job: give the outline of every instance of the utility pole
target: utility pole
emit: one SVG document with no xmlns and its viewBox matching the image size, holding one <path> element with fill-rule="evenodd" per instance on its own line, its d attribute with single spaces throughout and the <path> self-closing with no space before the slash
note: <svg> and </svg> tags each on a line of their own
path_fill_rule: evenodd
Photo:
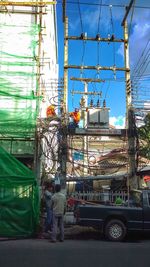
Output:
<svg viewBox="0 0 150 267">
<path fill-rule="evenodd" d="M 63 0 L 63 15 L 64 31 L 64 96 L 63 100 L 64 104 L 64 113 L 66 114 L 68 111 L 68 69 L 66 67 L 68 64 L 68 38 L 67 40 L 68 32 L 68 17 L 66 15 L 66 0 Z"/>
<path fill-rule="evenodd" d="M 64 72 L 69 69 L 92 70 L 101 71 L 99 70 L 108 71 L 113 71 L 111 72 L 122 71 L 129 72 L 130 69 L 127 67 L 117 67 L 116 65 L 110 66 L 100 66 L 99 64 L 95 66 L 83 65 L 83 63 L 81 67 L 81 65 L 75 65 L 65 64 L 64 67 Z M 108 42 L 113 42 L 126 43 L 126 40 L 122 39 L 116 39 L 112 34 L 112 37 L 108 38 L 103 38 L 99 36 L 94 37 L 90 37 L 90 38 L 83 34 L 80 35 L 82 36 L 65 36 L 65 40 L 78 41 L 84 40 L 88 41 L 105 42 L 110 43 Z M 87 81 L 89 80 L 89 82 L 93 79 L 88 78 Z M 73 80 L 80 80 L 77 78 Z M 82 78 L 82 81 L 84 81 L 84 78 Z M 86 92 L 84 92 L 85 96 L 86 94 Z M 66 72 L 67 74 L 65 75 L 68 75 L 68 73 Z M 86 89 L 84 90 L 86 91 Z"/>
<path fill-rule="evenodd" d="M 126 113 L 127 119 L 128 141 L 128 146 L 129 166 L 129 182 L 130 188 L 138 188 L 138 182 L 136 174 L 136 169 L 137 169 L 135 156 L 136 154 L 135 136 L 134 125 L 135 125 L 134 120 L 134 114 L 132 104 L 131 85 L 130 73 L 129 58 L 129 47 L 128 32 L 128 28 L 126 19 L 129 12 L 131 8 L 134 1 L 135 0 L 132 0 L 129 5 L 129 6 L 126 11 L 126 13 L 123 20 L 121 25 L 124 27 L 124 41 L 125 39 L 124 46 L 124 52 L 125 64 L 125 68 L 129 70 L 125 72 L 126 84 L 126 105 L 127 115 Z"/>
<path fill-rule="evenodd" d="M 128 43 L 128 31 L 127 27 L 126 18 L 132 5 L 134 0 L 131 1 L 126 13 L 125 17 L 123 21 L 124 31 L 124 39 L 116 39 L 113 35 L 109 38 L 102 38 L 99 34 L 95 37 L 88 37 L 82 33 L 80 36 L 68 36 L 68 18 L 66 15 L 66 0 L 63 0 L 63 11 L 64 33 L 64 97 L 63 101 L 64 105 L 64 113 L 66 118 L 68 107 L 68 69 L 93 70 L 100 71 L 100 70 L 116 72 L 117 71 L 125 71 L 126 81 L 126 89 L 127 93 L 126 100 L 127 111 L 129 135 L 128 136 L 129 142 L 128 140 L 129 154 L 130 177 L 135 177 L 135 168 L 136 170 L 135 161 L 135 153 L 133 128 L 131 127 L 133 120 L 132 122 L 133 115 L 131 103 L 131 90 L 128 90 L 128 86 L 130 83 L 130 70 L 129 66 Z M 117 67 L 116 65 L 108 66 L 100 66 L 99 64 L 95 66 L 79 65 L 70 65 L 68 62 L 68 41 L 86 41 L 106 42 L 108 43 L 112 42 L 123 43 L 124 45 L 125 62 L 125 66 L 121 67 Z M 66 177 L 66 167 L 67 151 L 65 148 L 65 153 L 62 153 L 62 166 L 64 166 L 64 170 L 62 167 L 62 176 L 65 181 Z M 84 91 L 85 101 L 87 104 L 88 86 L 88 81 L 82 78 L 82 82 L 84 82 Z M 84 141 L 84 150 L 87 151 L 87 137 L 85 132 Z M 63 141 L 67 144 L 67 134 L 63 136 Z M 87 124 L 85 114 L 84 112 L 84 125 L 85 129 Z M 84 158 L 84 166 L 87 161 L 86 157 Z M 84 174 L 86 171 L 84 167 Z M 129 181 L 136 181 L 133 179 Z M 77 77 L 76 80 L 80 80 Z M 66 125 L 67 128 L 67 122 Z"/>
<path fill-rule="evenodd" d="M 84 166 L 83 171 L 84 169 L 83 176 L 87 176 L 88 172 L 88 166 L 87 168 L 88 164 L 88 136 L 85 135 L 84 138 Z M 84 128 L 87 128 L 87 113 L 86 115 L 87 111 L 86 110 L 88 106 L 88 94 L 87 96 L 88 90 L 88 83 L 85 79 L 84 84 L 84 88 L 85 98 L 84 96 L 85 103 L 84 118 Z"/>
<path fill-rule="evenodd" d="M 132 6 L 135 1 L 136 0 L 131 0 L 128 7 L 126 8 L 126 12 L 121 24 L 121 26 L 124 26 L 125 23 L 128 15 Z"/>
<path fill-rule="evenodd" d="M 85 130 L 87 127 L 87 116 L 88 100 L 88 95 L 100 95 L 101 97 L 101 92 L 97 93 L 93 92 L 88 92 L 88 83 L 93 82 L 103 82 L 103 80 L 99 79 L 83 78 L 79 78 L 71 77 L 71 80 L 79 81 L 84 83 L 84 92 L 78 91 L 74 93 L 80 94 L 84 93 L 84 121 L 83 126 Z M 83 176 L 87 176 L 88 172 L 88 136 L 86 135 L 84 135 L 83 143 L 84 155 L 84 161 Z"/>
<path fill-rule="evenodd" d="M 107 71 L 114 71 L 112 72 L 119 71 L 129 71 L 129 69 L 124 67 L 118 67 L 114 65 L 112 66 L 104 66 L 96 65 L 98 66 L 74 65 L 69 65 L 68 63 L 68 59 L 67 55 L 65 55 L 63 56 L 67 59 L 64 62 L 64 83 L 65 83 L 66 80 L 68 83 L 68 77 L 67 79 L 68 74 L 67 70 L 70 69 L 77 69 L 94 70 L 98 71 L 102 70 Z M 109 37 L 111 38 L 104 38 L 98 37 L 95 38 L 91 37 L 89 38 L 84 35 L 80 36 L 76 36 L 70 37 L 66 35 L 67 34 L 67 30 L 65 33 L 65 41 L 67 40 L 74 41 L 79 41 L 84 40 L 88 41 L 107 42 L 107 43 L 112 42 L 117 42 L 122 43 L 126 42 L 125 40 L 121 39 L 116 39 Z M 83 82 L 84 82 L 84 96 L 86 97 L 85 101 L 87 101 L 87 95 L 91 93 L 89 92 L 88 94 L 88 82 L 94 82 L 94 80 L 95 79 L 87 78 L 88 79 L 80 78 L 72 78 L 72 80 L 79 80 Z M 84 153 L 84 175 L 86 176 L 87 172 L 87 168 L 86 165 L 88 162 L 87 155 L 88 154 Z M 84 140 L 84 151 L 87 152 L 88 144 L 87 139 L 88 141 L 88 133 L 87 135 L 85 131 Z M 86 110 L 84 113 L 84 126 L 86 129 L 87 119 L 86 117 L 85 119 Z M 67 43 L 67 48 L 64 48 L 64 53 L 68 53 L 68 41 Z M 64 84 L 65 92 L 66 95 L 68 92 L 67 87 L 67 83 L 66 85 Z M 64 101 L 66 101 L 66 97 L 64 97 Z M 67 23 L 68 25 L 68 21 L 67 19 Z M 96 80 L 95 82 L 97 82 L 97 78 Z"/>
<path fill-rule="evenodd" d="M 59 132 L 59 160 L 60 168 L 59 173 L 60 177 L 60 182 L 63 190 L 66 192 L 66 175 L 67 155 L 67 127 L 68 119 L 67 121 L 68 103 L 68 70 L 64 68 L 64 95 L 63 97 L 61 111 L 61 120 Z M 64 67 L 68 64 L 68 41 L 66 38 L 66 37 L 68 34 L 68 18 L 66 15 L 66 0 L 63 0 L 63 18 L 62 18 L 64 25 Z"/>
</svg>

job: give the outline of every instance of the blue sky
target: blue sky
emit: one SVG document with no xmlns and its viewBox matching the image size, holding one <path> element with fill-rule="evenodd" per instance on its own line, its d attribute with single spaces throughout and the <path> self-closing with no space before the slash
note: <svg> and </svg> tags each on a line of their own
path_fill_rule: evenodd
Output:
<svg viewBox="0 0 150 267">
<path fill-rule="evenodd" d="M 78 4 L 78 0 L 74 0 L 77 4 L 67 4 L 67 15 L 69 19 L 69 36 L 79 36 L 82 32 L 86 32 L 89 37 L 95 37 L 98 32 L 101 37 L 107 37 L 110 35 L 114 34 L 117 39 L 123 38 L 123 30 L 121 23 L 125 13 L 125 6 L 129 4 L 130 0 L 80 0 L 81 3 L 102 3 L 109 6 L 103 6 L 100 11 L 99 6 L 93 5 L 86 5 Z M 68 93 L 69 97 L 69 110 L 73 110 L 75 107 L 79 107 L 79 101 L 82 95 L 72 95 L 70 91 L 75 90 L 84 91 L 84 86 L 81 82 L 71 81 L 70 78 L 71 76 L 79 78 L 81 77 L 92 78 L 98 78 L 106 81 L 102 83 L 89 83 L 88 90 L 97 92 L 102 91 L 102 96 L 100 99 L 101 105 L 105 98 L 107 106 L 110 108 L 110 122 L 118 128 L 123 128 L 126 109 L 125 94 L 125 73 L 118 71 L 114 72 L 110 71 L 101 71 L 91 70 L 89 71 L 85 70 L 82 72 L 79 70 L 69 70 L 69 89 Z M 104 43 L 76 41 L 69 41 L 69 65 L 90 65 L 111 66 L 115 65 L 118 67 L 124 67 L 123 46 L 119 43 Z M 150 9 L 142 8 L 134 8 L 134 13 L 132 9 L 128 17 L 130 48 L 130 65 L 132 71 L 149 38 L 150 34 Z M 60 77 L 63 77 L 63 35 L 62 12 L 62 6 L 58 0 L 57 8 L 58 30 L 59 61 L 60 67 Z M 138 6 L 150 6 L 150 1 L 146 1 L 136 0 L 135 5 Z M 96 105 L 97 98 L 91 97 Z M 119 6 L 123 4 L 123 8 Z M 89 101 L 92 99 L 89 96 Z"/>
</svg>

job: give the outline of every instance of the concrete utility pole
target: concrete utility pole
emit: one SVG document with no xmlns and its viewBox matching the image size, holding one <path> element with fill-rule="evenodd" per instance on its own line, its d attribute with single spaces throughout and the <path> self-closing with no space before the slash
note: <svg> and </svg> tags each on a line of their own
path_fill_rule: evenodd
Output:
<svg viewBox="0 0 150 267">
<path fill-rule="evenodd" d="M 64 38 L 64 110 L 65 108 L 64 112 L 67 113 L 68 111 L 68 69 L 66 67 L 68 64 L 68 39 L 67 41 L 66 37 L 68 34 L 68 17 L 65 17 L 64 28 L 64 33 L 65 37 Z"/>
<path fill-rule="evenodd" d="M 131 85 L 130 75 L 129 56 L 129 47 L 128 32 L 128 28 L 126 19 L 129 12 L 131 8 L 134 1 L 135 0 L 132 0 L 130 3 L 123 20 L 121 25 L 124 27 L 124 41 L 125 39 L 124 46 L 124 52 L 125 64 L 125 68 L 129 70 L 125 72 L 126 82 L 126 105 L 127 115 L 126 113 L 127 119 L 128 141 L 128 146 L 129 166 L 129 182 L 130 188 L 138 188 L 138 182 L 136 174 L 136 169 L 137 169 L 135 156 L 136 154 L 136 146 L 135 141 L 134 124 L 135 126 L 134 119 L 134 114 L 132 104 Z"/>
<path fill-rule="evenodd" d="M 103 80 L 99 79 L 83 78 L 79 78 L 71 77 L 71 80 L 79 81 L 84 83 L 84 92 L 79 91 L 73 92 L 79 94 L 84 94 L 84 124 L 83 123 L 84 128 L 87 128 L 87 113 L 86 109 L 88 108 L 88 95 L 100 95 L 101 97 L 101 92 L 97 93 L 93 92 L 88 92 L 88 83 L 91 82 L 103 82 Z M 83 176 L 87 176 L 88 172 L 88 137 L 86 134 L 84 137 L 83 149 L 84 147 L 84 167 Z"/>
<path fill-rule="evenodd" d="M 122 26 L 124 26 L 125 23 L 128 15 L 132 6 L 135 1 L 136 0 L 131 0 L 128 7 L 126 8 L 126 12 L 122 22 L 121 25 Z"/>
<path fill-rule="evenodd" d="M 129 55 L 128 54 L 128 31 L 127 27 L 126 18 L 132 5 L 134 0 L 131 1 L 126 13 L 125 17 L 122 23 L 124 27 L 124 39 L 116 39 L 113 35 L 109 38 L 103 38 L 98 35 L 95 37 L 88 37 L 81 32 L 81 36 L 68 36 L 68 19 L 66 16 L 66 0 L 63 0 L 63 11 L 64 33 L 64 108 L 64 114 L 67 114 L 68 108 L 68 69 L 96 70 L 98 71 L 102 70 L 109 71 L 125 71 L 126 79 L 126 87 L 127 95 L 126 99 L 127 113 L 128 120 L 129 138 L 129 143 L 128 141 L 129 149 L 129 157 L 130 175 L 132 178 L 135 177 L 135 172 L 136 168 L 135 161 L 135 151 L 133 129 L 132 124 L 133 120 L 133 115 L 131 103 L 131 87 L 129 90 L 130 80 Z M 79 65 L 68 65 L 68 40 L 73 41 L 89 41 L 106 42 L 110 43 L 111 42 L 115 42 L 124 43 L 125 65 L 125 67 L 118 67 L 114 65 L 112 66 L 100 66 L 99 64 L 95 66 Z M 87 103 L 88 87 L 88 80 L 84 81 L 82 77 L 82 82 L 84 82 L 84 94 L 86 98 L 85 100 Z M 62 155 L 62 166 L 66 166 L 67 153 Z M 84 138 L 84 149 L 87 150 L 87 142 Z M 64 167 L 63 176 L 65 180 L 66 173 L 66 167 Z M 84 127 L 86 127 L 86 119 L 84 115 Z M 63 140 L 67 140 L 67 134 Z M 132 183 L 136 179 L 131 179 Z M 131 186 L 135 188 L 135 184 Z M 76 80 L 80 80 L 77 77 Z M 85 159 L 84 162 L 85 164 Z"/>
<path fill-rule="evenodd" d="M 66 177 L 67 157 L 67 123 L 68 101 L 68 70 L 64 68 L 64 93 L 62 104 L 61 117 L 61 123 L 59 133 L 59 156 L 60 170 L 59 172 L 61 185 L 63 190 L 65 191 L 66 189 Z M 66 15 L 66 0 L 63 0 L 63 20 L 62 18 L 64 25 L 64 67 L 68 64 L 68 40 L 66 40 L 66 36 L 68 35 L 68 19 Z"/>
<path fill-rule="evenodd" d="M 66 114 L 68 111 L 68 69 L 66 67 L 68 64 L 68 38 L 67 40 L 68 32 L 68 17 L 66 15 L 66 0 L 63 0 L 63 15 L 64 31 L 64 96 L 63 100 L 64 104 L 64 113 Z"/>
<path fill-rule="evenodd" d="M 84 138 L 84 170 L 83 174 L 85 177 L 88 173 L 88 166 L 87 168 L 88 164 L 88 136 L 85 135 Z M 88 90 L 88 82 L 86 81 L 84 81 L 84 89 L 85 97 L 84 95 L 85 103 L 84 118 L 84 128 L 87 128 L 87 118 L 86 109 L 88 106 L 88 94 L 87 96 Z"/>
</svg>

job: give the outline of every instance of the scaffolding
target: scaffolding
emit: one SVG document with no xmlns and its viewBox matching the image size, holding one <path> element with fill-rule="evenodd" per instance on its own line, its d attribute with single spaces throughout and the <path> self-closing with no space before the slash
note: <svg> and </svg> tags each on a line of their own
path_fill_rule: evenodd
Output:
<svg viewBox="0 0 150 267">
<path fill-rule="evenodd" d="M 1 29 L 0 36 L 0 117 L 0 145 L 10 153 L 14 155 L 18 158 L 31 158 L 32 166 L 31 166 L 39 176 L 39 170 L 37 170 L 39 164 L 40 142 L 38 119 L 41 115 L 43 106 L 46 108 L 49 102 L 50 94 L 56 98 L 58 85 L 56 80 L 45 79 L 45 75 L 47 75 L 50 68 L 50 54 L 44 53 L 45 46 L 42 47 L 43 39 L 47 34 L 46 25 L 46 15 L 51 13 L 56 8 L 52 8 L 56 2 L 52 1 L 0 1 L 0 25 Z"/>
<path fill-rule="evenodd" d="M 49 148 L 46 142 L 48 133 L 40 123 L 42 114 L 44 113 L 42 109 L 54 98 L 57 103 L 56 93 L 58 88 L 58 79 L 53 79 L 49 77 L 51 51 L 46 51 L 45 42 L 49 42 L 49 25 L 43 16 L 53 14 L 55 1 L 35 1 L 1 1 L 0 4 L 0 102 L 0 166 L 1 170 L 0 183 L 0 204 L 1 208 L 0 221 L 0 235 L 12 237 L 29 236 L 33 235 L 37 232 L 39 224 L 40 202 L 39 186 L 41 175 L 41 159 L 46 155 L 45 150 Z M 55 73 L 57 73 L 57 63 L 53 68 Z M 52 38 L 57 38 L 54 28 L 54 30 Z M 50 22 L 52 28 L 52 22 L 55 16 L 55 13 Z M 52 4 L 51 9 L 47 6 Z M 45 145 L 41 146 L 43 140 Z M 54 55 L 57 57 L 57 50 Z M 46 36 L 46 41 L 43 36 Z"/>
<path fill-rule="evenodd" d="M 40 6 L 53 5 L 57 3 L 56 1 L 34 1 L 36 0 L 30 1 L 23 1 L 19 0 L 21 1 L 2 1 L 0 2 L 0 6 L 31 6 L 29 7 L 36 6 Z"/>
</svg>

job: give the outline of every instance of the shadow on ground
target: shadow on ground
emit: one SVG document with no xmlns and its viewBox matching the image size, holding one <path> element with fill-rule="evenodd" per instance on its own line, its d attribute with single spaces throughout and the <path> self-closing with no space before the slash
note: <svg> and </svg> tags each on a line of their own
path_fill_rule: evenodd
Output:
<svg viewBox="0 0 150 267">
<path fill-rule="evenodd" d="M 97 240 L 101 240 L 109 242 L 104 238 L 104 236 L 97 228 L 97 230 L 91 227 L 84 227 L 76 225 L 68 227 L 65 228 L 65 239 L 80 240 L 91 240 L 89 239 Z M 143 232 L 145 233 L 139 232 L 130 232 L 132 233 L 128 233 L 127 236 L 123 242 L 132 243 L 139 243 L 143 241 L 150 240 L 150 232 Z"/>
<path fill-rule="evenodd" d="M 65 228 L 65 239 L 68 240 L 99 240 L 103 241 L 108 242 L 108 240 L 106 240 L 104 236 L 98 229 L 94 229 L 93 227 L 84 227 L 77 225 L 67 225 Z M 126 238 L 123 242 L 128 243 L 141 243 L 144 241 L 145 243 L 146 239 L 148 242 L 150 239 L 150 232 L 145 233 L 137 232 L 131 232 L 133 233 L 129 233 Z M 47 233 L 47 234 L 42 233 L 38 235 L 37 235 L 35 239 L 50 239 L 51 237 L 51 233 Z M 0 237 L 0 241 L 4 241 L 20 239 L 25 239 L 23 238 L 10 238 Z M 24 238 L 27 239 L 29 238 Z"/>
<path fill-rule="evenodd" d="M 83 227 L 76 225 L 68 227 L 65 228 L 65 238 L 68 239 L 82 239 L 86 240 L 91 239 L 99 240 L 103 239 L 103 235 L 97 230 L 91 227 Z"/>
</svg>

